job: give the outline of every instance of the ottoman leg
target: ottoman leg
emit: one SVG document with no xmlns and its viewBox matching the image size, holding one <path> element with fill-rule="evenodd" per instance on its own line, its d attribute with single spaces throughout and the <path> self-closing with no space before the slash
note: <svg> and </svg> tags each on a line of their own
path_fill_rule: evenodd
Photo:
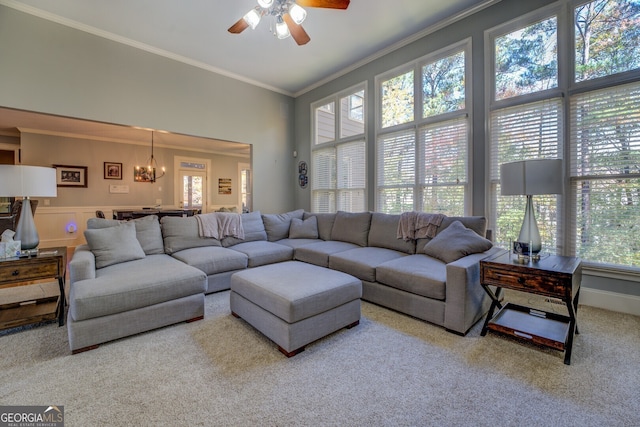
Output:
<svg viewBox="0 0 640 427">
<path fill-rule="evenodd" d="M 347 329 L 350 329 L 354 327 L 359 325 L 360 321 L 361 320 L 358 320 L 356 321 L 351 324 L 346 326 Z"/>
<path fill-rule="evenodd" d="M 299 348 L 290 352 L 286 351 L 285 349 L 280 346 L 278 346 L 279 351 L 283 353 L 285 356 L 289 358 L 294 356 L 304 351 L 305 350 L 305 346 Z"/>
<path fill-rule="evenodd" d="M 231 313 L 232 315 L 233 316 L 237 318 L 241 318 L 238 314 L 232 311 Z"/>
</svg>

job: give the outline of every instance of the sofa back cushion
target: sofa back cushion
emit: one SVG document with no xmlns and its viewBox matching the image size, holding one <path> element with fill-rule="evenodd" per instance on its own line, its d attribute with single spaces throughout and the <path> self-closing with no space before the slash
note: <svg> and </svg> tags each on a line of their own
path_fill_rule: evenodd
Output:
<svg viewBox="0 0 640 427">
<path fill-rule="evenodd" d="M 396 215 L 374 212 L 372 215 L 370 229 L 368 237 L 368 246 L 384 248 L 396 250 L 404 253 L 411 254 L 415 254 L 415 240 L 410 240 L 406 241 L 402 239 L 397 238 L 398 225 L 400 220 L 400 214 Z"/>
<path fill-rule="evenodd" d="M 95 257 L 95 262 L 96 268 L 101 268 L 116 264 L 145 258 L 145 254 L 136 236 L 136 229 L 134 224 L 125 222 L 111 227 L 98 228 L 85 230 L 84 234 L 88 244 Z"/>
<path fill-rule="evenodd" d="M 262 219 L 267 236 L 267 240 L 271 242 L 284 239 L 288 237 L 292 218 L 294 218 L 302 220 L 304 213 L 303 208 L 298 210 L 280 214 L 263 214 Z"/>
<path fill-rule="evenodd" d="M 198 222 L 195 216 L 189 217 L 178 217 L 166 216 L 161 219 L 161 227 L 164 240 L 164 249 L 167 254 L 171 254 L 184 249 L 209 246 L 221 246 L 220 241 L 214 238 L 200 237 L 199 233 Z"/>
<path fill-rule="evenodd" d="M 133 223 L 135 227 L 136 237 L 146 255 L 159 254 L 164 254 L 164 249 L 162 233 L 159 221 L 157 215 L 150 215 L 128 221 Z M 90 218 L 87 222 L 87 229 L 99 229 L 117 226 L 125 222 L 116 220 L 97 218 Z"/>
<path fill-rule="evenodd" d="M 267 240 L 267 235 L 260 211 L 253 211 L 255 212 L 241 214 L 243 230 L 245 238 L 243 240 L 233 237 L 225 237 L 222 241 L 222 246 L 229 247 L 239 243 L 255 241 Z"/>
<path fill-rule="evenodd" d="M 487 222 L 485 216 L 470 216 L 466 217 L 445 217 L 437 231 L 436 236 L 456 221 L 461 222 L 465 227 L 470 229 L 477 233 L 480 236 L 484 238 L 486 235 Z M 426 245 L 431 239 L 419 239 L 416 243 L 416 253 L 424 253 L 424 249 Z"/>
<path fill-rule="evenodd" d="M 363 212 L 353 213 L 341 211 L 338 211 L 335 218 L 331 233 L 331 240 L 352 243 L 363 247 L 368 245 L 368 237 L 371 221 L 372 212 Z"/>
<path fill-rule="evenodd" d="M 319 238 L 326 241 L 331 239 L 331 234 L 334 223 L 336 217 L 336 213 L 313 213 L 305 212 L 303 218 L 306 219 L 312 216 L 316 216 L 318 231 Z"/>
</svg>

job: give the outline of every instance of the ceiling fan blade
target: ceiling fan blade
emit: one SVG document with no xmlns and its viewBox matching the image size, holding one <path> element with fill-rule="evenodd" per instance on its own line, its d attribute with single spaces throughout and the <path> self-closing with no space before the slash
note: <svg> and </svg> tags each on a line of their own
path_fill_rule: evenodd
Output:
<svg viewBox="0 0 640 427">
<path fill-rule="evenodd" d="M 291 35 L 298 45 L 304 45 L 310 41 L 310 37 L 302 27 L 301 25 L 295 23 L 288 13 L 283 15 L 283 19 L 287 25 L 291 34 Z"/>
<path fill-rule="evenodd" d="M 228 30 L 231 33 L 238 34 L 245 30 L 245 29 L 249 27 L 249 24 L 243 19 L 245 18 L 241 18 L 241 19 L 231 26 Z"/>
<path fill-rule="evenodd" d="M 350 0 L 296 0 L 296 2 L 299 6 L 308 7 L 326 8 L 341 9 L 347 9 L 350 3 Z"/>
</svg>

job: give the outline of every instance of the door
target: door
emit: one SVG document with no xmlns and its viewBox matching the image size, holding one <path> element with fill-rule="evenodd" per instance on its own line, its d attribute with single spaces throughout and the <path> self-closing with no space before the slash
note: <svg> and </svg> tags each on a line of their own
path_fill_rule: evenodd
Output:
<svg viewBox="0 0 640 427">
<path fill-rule="evenodd" d="M 199 209 L 202 213 L 203 206 L 207 206 L 206 195 L 207 195 L 206 178 L 206 173 L 202 171 L 188 170 L 180 170 L 181 196 L 182 194 L 181 200 L 179 200 L 179 204 L 186 209 Z"/>
</svg>

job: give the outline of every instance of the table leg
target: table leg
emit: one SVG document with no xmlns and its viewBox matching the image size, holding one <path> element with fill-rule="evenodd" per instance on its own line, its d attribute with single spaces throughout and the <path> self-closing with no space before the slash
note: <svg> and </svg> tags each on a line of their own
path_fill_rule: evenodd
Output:
<svg viewBox="0 0 640 427">
<path fill-rule="evenodd" d="M 59 326 L 63 326 L 65 323 L 65 318 L 64 320 L 65 315 L 66 299 L 64 285 L 64 277 L 59 277 L 58 280 L 60 291 L 60 295 L 58 307 L 58 316 Z"/>
<path fill-rule="evenodd" d="M 487 332 L 487 326 L 489 322 L 493 317 L 496 306 L 501 309 L 502 305 L 499 300 L 502 291 L 502 287 L 497 287 L 495 295 L 488 286 L 482 285 L 486 292 L 488 294 L 492 301 L 491 305 L 486 318 L 481 332 L 481 336 L 485 336 Z"/>
</svg>

